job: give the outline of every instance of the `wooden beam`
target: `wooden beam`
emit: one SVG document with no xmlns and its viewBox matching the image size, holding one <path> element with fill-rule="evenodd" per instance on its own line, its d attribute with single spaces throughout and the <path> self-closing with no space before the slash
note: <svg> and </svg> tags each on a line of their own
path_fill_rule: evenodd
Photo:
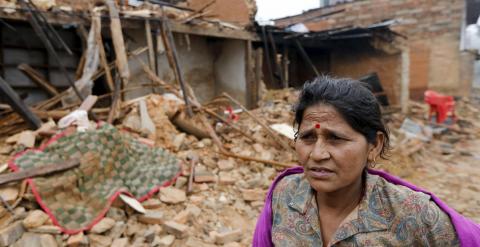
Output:
<svg viewBox="0 0 480 247">
<path fill-rule="evenodd" d="M 268 44 L 267 37 L 266 33 L 265 26 L 263 26 L 261 27 L 262 35 L 262 39 L 264 48 L 265 60 L 267 64 L 267 68 L 269 76 L 270 82 L 273 86 L 275 84 L 275 80 L 272 67 L 270 54 Z"/>
<path fill-rule="evenodd" d="M 60 70 L 66 79 L 79 99 L 83 102 L 83 97 L 80 93 L 71 77 L 69 75 L 57 52 L 48 38 L 47 35 L 40 25 L 39 21 L 36 15 L 35 11 L 30 8 L 27 2 L 22 1 L 20 2 L 23 7 L 27 7 L 29 15 L 27 15 L 30 23 L 34 31 L 40 39 L 46 48 L 49 53 L 48 55 L 52 56 L 57 63 L 60 68 Z"/>
<path fill-rule="evenodd" d="M 128 62 L 124 40 L 122 32 L 122 28 L 121 24 L 118 10 L 114 1 L 112 0 L 105 0 L 107 6 L 109 10 L 111 23 L 110 24 L 113 43 L 116 56 L 117 67 L 123 82 L 123 86 L 127 86 L 130 75 L 129 67 L 128 66 Z"/>
<path fill-rule="evenodd" d="M 245 41 L 245 68 L 246 90 L 246 97 L 247 107 L 250 109 L 255 108 L 253 107 L 257 104 L 254 98 L 255 93 L 254 92 L 255 88 L 254 83 L 255 85 L 253 73 L 252 56 L 253 52 L 252 51 L 252 42 L 248 40 Z"/>
<path fill-rule="evenodd" d="M 268 34 L 268 38 L 271 44 L 272 48 L 273 55 L 272 58 L 276 68 L 276 71 L 279 75 L 281 83 L 283 88 L 287 88 L 285 86 L 285 81 L 283 73 L 282 68 L 277 58 L 277 50 L 274 38 L 273 39 L 273 35 L 271 31 L 267 31 Z"/>
<path fill-rule="evenodd" d="M 37 129 L 41 127 L 42 122 L 27 106 L 19 97 L 16 93 L 4 79 L 0 76 L 0 94 L 1 98 L 5 100 L 32 128 Z"/>
<path fill-rule="evenodd" d="M 288 164 L 276 161 L 270 160 L 266 160 L 253 157 L 245 156 L 224 151 L 225 152 L 219 152 L 219 153 L 228 157 L 230 157 L 240 159 L 247 161 L 251 161 L 256 162 L 277 166 L 284 168 L 290 168 L 296 166 L 293 164 Z"/>
<path fill-rule="evenodd" d="M 25 73 L 34 82 L 43 89 L 51 95 L 54 96 L 58 95 L 59 93 L 54 86 L 43 77 L 39 72 L 34 69 L 29 65 L 24 63 L 18 65 L 18 69 Z"/>
<path fill-rule="evenodd" d="M 186 110 L 189 117 L 193 117 L 193 113 L 187 91 L 187 86 L 183 78 L 183 75 L 179 65 L 177 50 L 175 45 L 175 41 L 172 33 L 170 30 L 169 21 L 165 18 L 163 18 L 162 23 L 162 38 L 164 42 L 166 50 L 169 63 L 175 75 L 177 82 L 181 89 L 186 106 Z"/>
<path fill-rule="evenodd" d="M 300 53 L 305 61 L 312 69 L 317 77 L 321 75 L 320 74 L 319 72 L 304 49 L 300 42 L 299 43 L 298 39 L 294 39 L 294 42 Z"/>
<path fill-rule="evenodd" d="M 255 105 L 253 105 L 253 108 L 256 108 L 259 100 L 260 99 L 259 94 L 260 83 L 262 82 L 263 74 L 263 51 L 260 47 L 255 50 L 255 63 L 254 61 L 255 78 L 253 82 L 252 83 L 252 97 L 255 101 Z"/>
<path fill-rule="evenodd" d="M 202 26 L 197 26 L 179 23 L 180 22 L 171 22 L 170 29 L 171 27 L 172 32 L 180 33 L 184 33 L 197 35 L 214 37 L 235 39 L 244 40 L 258 41 L 261 39 L 253 32 L 241 30 L 228 29 L 216 27 L 216 26 L 207 28 Z"/>
<path fill-rule="evenodd" d="M 149 64 L 152 71 L 155 71 L 155 55 L 153 42 L 151 25 L 149 20 L 146 20 L 145 23 L 145 31 L 148 49 L 148 52 Z"/>
<path fill-rule="evenodd" d="M 63 163 L 57 164 L 51 164 L 33 168 L 7 174 L 0 175 L 0 185 L 6 184 L 11 182 L 20 181 L 24 179 L 31 178 L 39 176 L 46 175 L 57 172 L 63 171 L 74 168 L 80 165 L 80 162 L 77 160 L 71 160 Z"/>
</svg>

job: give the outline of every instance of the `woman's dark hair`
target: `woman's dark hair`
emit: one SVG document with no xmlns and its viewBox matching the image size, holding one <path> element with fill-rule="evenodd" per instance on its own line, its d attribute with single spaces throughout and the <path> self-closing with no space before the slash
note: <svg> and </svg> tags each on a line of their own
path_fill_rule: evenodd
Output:
<svg viewBox="0 0 480 247">
<path fill-rule="evenodd" d="M 324 104 L 329 105 L 335 108 L 352 128 L 363 135 L 369 143 L 374 143 L 376 139 L 376 133 L 379 131 L 383 133 L 385 137 L 382 150 L 380 154 L 382 158 L 386 158 L 386 154 L 389 148 L 389 133 L 382 119 L 380 107 L 375 97 L 369 88 L 368 84 L 355 80 L 347 78 L 334 78 L 327 76 L 322 76 L 314 79 L 313 81 L 305 83 L 301 92 L 297 103 L 294 107 L 295 117 L 295 123 L 299 127 L 302 121 L 304 112 L 308 107 L 320 104 Z"/>
</svg>

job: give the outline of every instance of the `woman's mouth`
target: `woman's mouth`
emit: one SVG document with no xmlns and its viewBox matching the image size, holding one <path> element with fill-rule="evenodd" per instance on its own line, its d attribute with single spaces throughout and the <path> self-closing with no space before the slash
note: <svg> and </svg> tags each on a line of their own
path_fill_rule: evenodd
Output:
<svg viewBox="0 0 480 247">
<path fill-rule="evenodd" d="M 330 177 L 334 175 L 334 172 L 331 170 L 326 168 L 320 167 L 309 167 L 307 171 L 309 176 L 313 178 L 320 179 L 325 179 Z"/>
</svg>

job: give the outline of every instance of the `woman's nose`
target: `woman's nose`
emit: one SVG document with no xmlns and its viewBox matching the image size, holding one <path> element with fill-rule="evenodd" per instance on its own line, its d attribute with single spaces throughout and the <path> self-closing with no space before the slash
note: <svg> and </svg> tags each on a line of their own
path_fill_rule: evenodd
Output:
<svg viewBox="0 0 480 247">
<path fill-rule="evenodd" d="M 310 154 L 309 158 L 316 161 L 324 160 L 330 158 L 330 154 L 327 149 L 325 143 L 320 138 L 315 144 Z"/>
</svg>

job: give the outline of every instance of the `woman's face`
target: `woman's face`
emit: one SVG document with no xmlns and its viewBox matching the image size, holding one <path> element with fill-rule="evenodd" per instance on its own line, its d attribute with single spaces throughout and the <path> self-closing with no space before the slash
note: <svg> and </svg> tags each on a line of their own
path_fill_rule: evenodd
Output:
<svg viewBox="0 0 480 247">
<path fill-rule="evenodd" d="M 336 110 L 334 107 L 323 104 L 319 104 L 309 107 L 305 110 L 299 130 L 298 138 L 295 144 L 296 151 L 300 162 L 303 166 L 305 171 L 305 175 L 312 187 L 318 192 L 326 193 L 338 191 L 345 188 L 358 185 L 361 180 L 362 173 L 367 163 L 367 160 L 371 160 L 378 155 L 381 146 L 369 144 L 364 136 L 353 129 L 350 126 Z M 383 143 L 383 134 L 377 134 L 377 143 Z M 381 135 L 381 142 L 378 141 L 378 135 Z"/>
</svg>

